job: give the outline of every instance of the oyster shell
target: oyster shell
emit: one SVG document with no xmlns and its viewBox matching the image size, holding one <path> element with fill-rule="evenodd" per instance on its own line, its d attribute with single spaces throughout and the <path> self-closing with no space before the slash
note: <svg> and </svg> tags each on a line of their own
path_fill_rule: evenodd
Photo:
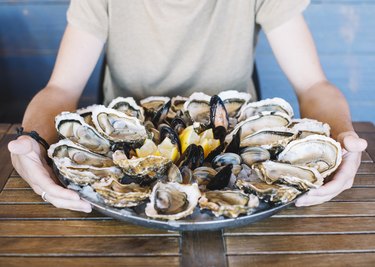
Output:
<svg viewBox="0 0 375 267">
<path fill-rule="evenodd" d="M 310 135 L 317 134 L 324 135 L 328 137 L 330 136 L 330 127 L 328 124 L 317 121 L 318 120 L 309 119 L 303 118 L 305 119 L 293 119 L 291 124 L 290 126 L 291 128 L 299 131 L 300 132 L 299 139 L 305 138 L 305 137 Z"/>
<path fill-rule="evenodd" d="M 93 127 L 95 127 L 92 121 L 92 113 L 93 109 L 100 105 L 96 104 L 93 104 L 95 105 L 92 105 L 76 110 L 76 113 L 83 117 L 84 121 L 88 124 Z"/>
<path fill-rule="evenodd" d="M 241 156 L 242 160 L 246 165 L 251 167 L 254 163 L 265 161 L 270 159 L 271 156 L 268 150 L 264 148 L 260 147 L 247 147 L 241 152 Z"/>
<path fill-rule="evenodd" d="M 252 194 L 249 195 L 245 194 L 241 191 L 231 191 L 211 191 L 205 192 L 199 200 L 199 205 L 201 209 L 206 209 L 211 210 L 213 214 L 217 217 L 223 215 L 227 217 L 233 218 L 237 218 L 241 214 L 250 214 L 253 210 L 259 206 L 259 201 L 258 197 Z"/>
<path fill-rule="evenodd" d="M 298 134 L 298 131 L 284 127 L 277 127 L 275 128 L 266 128 L 258 131 L 242 138 L 240 145 L 242 147 L 255 147 L 260 146 L 264 148 L 269 149 L 275 147 L 285 147 L 288 143 L 296 138 Z"/>
<path fill-rule="evenodd" d="M 150 114 L 151 117 L 158 111 L 168 102 L 170 101 L 170 98 L 169 97 L 159 96 L 150 96 L 140 101 L 141 106 L 145 109 L 146 113 Z"/>
<path fill-rule="evenodd" d="M 55 125 L 56 129 L 60 135 L 64 137 L 69 139 L 75 143 L 79 144 L 96 153 L 102 154 L 104 155 L 109 154 L 111 145 L 109 141 L 101 136 L 97 130 L 86 123 L 82 117 L 76 113 L 64 112 L 55 117 Z"/>
<path fill-rule="evenodd" d="M 189 98 L 184 104 L 184 108 L 183 110 L 188 112 L 190 116 L 190 117 L 193 121 L 201 123 L 207 126 L 210 122 L 210 102 L 211 98 L 210 96 L 203 93 L 197 92 L 192 94 Z"/>
<path fill-rule="evenodd" d="M 246 105 L 244 105 L 240 111 L 239 119 L 237 120 L 241 121 L 245 120 L 250 117 L 254 116 L 257 114 L 267 111 L 277 112 L 281 112 L 286 114 L 290 117 L 294 116 L 293 110 L 291 106 L 288 102 L 281 98 L 277 98 L 265 99 L 260 101 L 249 103 Z"/>
<path fill-rule="evenodd" d="M 130 97 L 125 97 L 127 98 L 122 97 L 118 97 L 114 99 L 113 99 L 108 106 L 108 108 L 114 109 L 124 113 L 129 116 L 138 118 L 140 122 L 144 122 L 144 112 L 142 108 L 135 102 L 134 98 Z"/>
<path fill-rule="evenodd" d="M 290 186 L 275 184 L 269 184 L 262 182 L 250 182 L 243 180 L 237 180 L 236 185 L 237 187 L 247 193 L 253 193 L 257 195 L 261 199 L 277 204 L 286 203 L 291 201 L 295 199 L 298 195 L 302 193 L 302 192 L 295 188 Z"/>
<path fill-rule="evenodd" d="M 261 180 L 262 180 L 268 184 L 272 184 L 276 182 L 279 182 L 296 186 L 298 189 L 306 191 L 310 188 L 316 188 L 320 187 L 323 183 L 323 178 L 321 174 L 314 168 L 305 167 L 270 161 L 265 161 L 265 162 L 254 164 L 253 168 L 257 173 Z"/>
<path fill-rule="evenodd" d="M 236 134 L 241 128 L 240 140 L 242 140 L 247 136 L 261 130 L 265 128 L 286 127 L 290 124 L 291 120 L 289 116 L 284 113 L 278 112 L 272 112 L 266 111 L 268 112 L 263 112 L 254 116 L 250 117 L 236 125 L 233 131 L 229 134 L 228 134 L 226 139 L 227 143 L 230 143 L 232 136 Z"/>
<path fill-rule="evenodd" d="M 112 159 L 95 153 L 88 150 L 81 146 L 75 144 L 68 139 L 62 139 L 58 143 L 51 145 L 48 151 L 48 156 L 56 163 L 60 159 L 65 158 L 69 158 L 73 165 L 87 165 L 101 168 L 104 167 L 109 167 L 114 166 Z"/>
<path fill-rule="evenodd" d="M 218 96 L 222 99 L 222 100 L 228 113 L 228 116 L 232 118 L 237 118 L 238 115 L 243 105 L 248 103 L 251 99 L 251 95 L 247 93 L 243 92 L 239 92 L 235 90 L 229 90 L 221 92 Z"/>
<path fill-rule="evenodd" d="M 171 107 L 169 110 L 167 117 L 172 120 L 176 117 L 178 112 L 183 110 L 184 104 L 188 99 L 187 97 L 180 96 L 176 96 L 171 99 Z"/>
<path fill-rule="evenodd" d="M 48 155 L 53 161 L 61 173 L 68 179 L 77 184 L 82 185 L 90 184 L 103 178 L 113 178 L 117 179 L 121 178 L 123 174 L 120 168 L 114 166 L 114 164 L 111 159 L 89 151 L 75 144 L 68 139 L 64 139 L 53 145 L 52 144 L 48 151 Z"/>
<path fill-rule="evenodd" d="M 102 180 L 91 185 L 95 190 L 103 199 L 106 204 L 111 206 L 120 208 L 137 206 L 138 205 L 149 197 L 151 193 L 151 189 L 148 187 L 142 187 L 139 185 L 134 183 L 128 184 L 120 184 L 117 180 L 113 179 L 106 180 Z"/>
<path fill-rule="evenodd" d="M 113 155 L 113 159 L 116 164 L 120 166 L 125 174 L 136 181 L 138 183 L 142 185 L 146 185 L 151 183 L 158 179 L 164 178 L 167 174 L 167 172 L 171 165 L 172 161 L 164 157 L 151 155 L 143 158 L 136 158 L 128 159 L 124 156 L 122 152 L 116 151 Z"/>
<path fill-rule="evenodd" d="M 317 168 L 316 169 L 320 172 L 324 178 L 326 177 L 336 170 L 340 164 L 342 159 L 342 153 L 340 144 L 331 138 L 321 135 L 310 135 L 302 139 L 293 141 L 288 144 L 285 148 L 278 156 L 278 161 L 289 163 L 295 165 Z"/>
<path fill-rule="evenodd" d="M 112 109 L 106 108 L 103 106 L 97 106 L 93 111 L 92 118 L 93 116 L 93 122 L 97 130 L 106 138 L 114 142 L 123 142 L 131 144 L 142 143 L 148 136 L 145 128 L 140 122 L 137 118 L 130 117 L 119 111 Z"/>
<path fill-rule="evenodd" d="M 148 203 L 145 209 L 146 215 L 152 218 L 162 219 L 167 220 L 177 220 L 185 217 L 193 213 L 194 209 L 198 205 L 198 200 L 201 194 L 196 183 L 189 185 L 185 185 L 171 182 L 167 183 L 158 182 L 154 187 L 151 194 L 150 199 L 150 203 Z"/>
</svg>

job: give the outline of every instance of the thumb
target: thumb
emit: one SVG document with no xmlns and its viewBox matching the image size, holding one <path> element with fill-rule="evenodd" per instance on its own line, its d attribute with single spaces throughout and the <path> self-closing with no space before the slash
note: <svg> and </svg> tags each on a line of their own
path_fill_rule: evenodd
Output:
<svg viewBox="0 0 375 267">
<path fill-rule="evenodd" d="M 32 142 L 33 141 L 28 138 L 30 137 L 22 136 L 15 140 L 14 140 L 8 143 L 8 149 L 11 153 L 19 155 L 23 155 L 27 154 L 32 151 L 32 146 L 33 148 Z"/>
<path fill-rule="evenodd" d="M 360 152 L 365 150 L 367 146 L 367 142 L 366 140 L 359 137 L 358 136 L 354 131 L 348 131 L 350 132 L 346 132 L 339 134 L 338 139 L 342 145 L 347 151 L 352 152 Z"/>
</svg>

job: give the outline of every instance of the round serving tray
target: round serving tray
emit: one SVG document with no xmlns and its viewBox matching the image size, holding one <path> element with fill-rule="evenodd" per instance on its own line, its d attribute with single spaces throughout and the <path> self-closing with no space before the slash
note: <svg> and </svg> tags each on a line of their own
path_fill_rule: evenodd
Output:
<svg viewBox="0 0 375 267">
<path fill-rule="evenodd" d="M 254 213 L 233 219 L 222 217 L 224 216 L 217 217 L 209 212 L 201 211 L 197 206 L 191 215 L 183 219 L 174 221 L 166 221 L 153 219 L 146 216 L 144 210 L 146 203 L 145 203 L 133 208 L 116 208 L 107 206 L 93 190 L 90 186 L 86 186 L 82 187 L 72 183 L 62 175 L 59 172 L 55 165 L 53 167 L 55 173 L 63 185 L 70 189 L 77 191 L 81 198 L 87 201 L 92 205 L 94 209 L 105 215 L 119 220 L 128 222 L 145 227 L 156 228 L 175 231 L 195 231 L 218 230 L 225 228 L 240 227 L 262 220 L 269 217 L 283 209 L 293 205 L 295 201 L 292 201 L 285 204 L 275 206 L 271 206 L 266 203 L 262 202 Z"/>
</svg>

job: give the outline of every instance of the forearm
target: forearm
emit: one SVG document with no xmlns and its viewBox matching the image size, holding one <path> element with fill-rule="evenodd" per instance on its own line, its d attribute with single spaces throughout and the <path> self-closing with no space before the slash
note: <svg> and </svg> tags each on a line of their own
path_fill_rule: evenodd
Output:
<svg viewBox="0 0 375 267">
<path fill-rule="evenodd" d="M 72 96 L 66 93 L 67 91 L 53 85 L 49 85 L 39 92 L 32 100 L 29 104 L 26 110 L 23 120 L 22 125 L 26 131 L 30 131 L 34 130 L 38 132 L 49 144 L 54 143 L 57 139 L 57 135 L 56 133 L 54 119 L 56 115 L 63 111 L 71 111 L 75 110 L 77 106 L 78 98 L 76 95 Z"/>
<path fill-rule="evenodd" d="M 298 95 L 299 100 L 301 117 L 311 118 L 328 123 L 331 127 L 331 133 L 334 138 L 337 138 L 337 135 L 343 132 L 353 131 L 349 107 L 345 98 L 338 88 L 327 81 L 323 81 L 314 85 L 310 88 Z"/>
</svg>

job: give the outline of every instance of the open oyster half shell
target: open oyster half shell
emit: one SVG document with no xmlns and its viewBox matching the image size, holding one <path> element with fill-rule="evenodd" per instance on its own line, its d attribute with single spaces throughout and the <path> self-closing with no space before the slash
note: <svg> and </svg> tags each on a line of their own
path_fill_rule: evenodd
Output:
<svg viewBox="0 0 375 267">
<path fill-rule="evenodd" d="M 128 116 L 122 112 L 102 106 L 97 106 L 93 111 L 92 116 L 93 122 L 97 130 L 106 138 L 114 142 L 122 142 L 130 144 L 135 144 L 142 143 L 148 136 L 145 128 L 140 122 L 137 118 Z"/>
<path fill-rule="evenodd" d="M 302 139 L 293 141 L 288 144 L 285 148 L 278 156 L 278 161 L 285 162 L 290 164 L 316 168 L 320 172 L 324 178 L 326 177 L 336 170 L 340 164 L 342 159 L 342 154 L 341 145 L 337 142 L 331 138 L 321 135 L 310 135 Z"/>
<path fill-rule="evenodd" d="M 92 152 L 78 145 L 67 139 L 62 139 L 58 143 L 51 145 L 48 151 L 48 155 L 53 161 L 61 173 L 68 179 L 77 184 L 82 185 L 90 184 L 104 178 L 113 178 L 118 179 L 123 176 L 121 169 L 115 166 L 112 159 Z"/>
<path fill-rule="evenodd" d="M 276 182 L 293 185 L 300 189 L 305 191 L 311 188 L 316 188 L 320 187 L 323 183 L 323 178 L 321 174 L 314 168 L 293 165 L 289 164 L 270 161 L 267 161 L 259 163 L 253 165 L 253 169 L 258 173 L 259 178 L 268 184 L 272 184 Z"/>
<path fill-rule="evenodd" d="M 253 210 L 259 206 L 259 201 L 258 197 L 252 194 L 248 195 L 238 190 L 237 191 L 233 190 L 220 191 L 216 190 L 217 191 L 211 191 L 205 192 L 199 200 L 199 204 L 201 209 L 206 209 L 211 210 L 213 214 L 217 217 L 221 216 L 221 215 L 232 218 L 237 218 L 241 214 L 250 214 Z"/>
<path fill-rule="evenodd" d="M 158 182 L 153 188 L 150 198 L 150 203 L 148 203 L 145 209 L 146 215 L 152 218 L 162 219 L 167 220 L 177 220 L 186 217 L 191 214 L 192 214 L 194 210 L 198 203 L 198 200 L 201 194 L 196 183 L 190 184 L 181 184 L 172 182 L 166 183 Z"/>
<path fill-rule="evenodd" d="M 79 144 L 96 153 L 105 155 L 110 153 L 110 149 L 111 145 L 109 141 L 102 136 L 96 129 L 85 122 L 84 118 L 76 113 L 63 112 L 55 117 L 55 125 L 56 129 L 60 135 L 64 137 L 69 139 L 75 143 Z"/>
<path fill-rule="evenodd" d="M 138 184 L 133 183 L 129 184 L 120 184 L 117 180 L 113 179 L 106 180 L 102 180 L 93 184 L 92 186 L 95 190 L 103 199 L 105 203 L 111 206 L 120 208 L 125 207 L 131 207 L 136 206 L 148 198 L 151 192 L 150 187 L 142 187 Z"/>
</svg>

